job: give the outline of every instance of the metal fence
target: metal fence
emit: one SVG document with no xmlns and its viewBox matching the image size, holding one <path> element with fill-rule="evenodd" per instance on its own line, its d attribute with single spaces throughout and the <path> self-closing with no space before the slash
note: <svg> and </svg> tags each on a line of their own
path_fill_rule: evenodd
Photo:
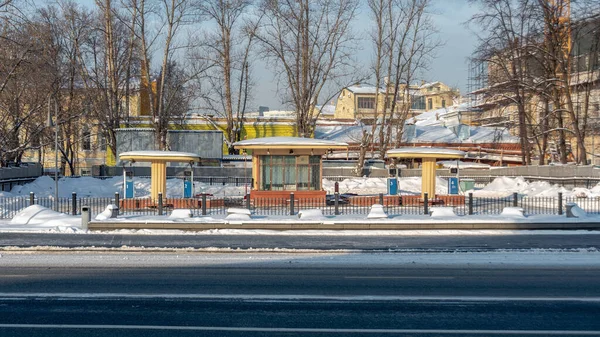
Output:
<svg viewBox="0 0 600 337">
<path fill-rule="evenodd" d="M 205 195 L 198 198 L 161 198 L 154 200 L 141 198 L 133 199 L 120 199 L 117 193 L 114 198 L 78 198 L 75 193 L 69 198 L 37 197 L 32 194 L 28 197 L 0 197 L 0 219 L 11 219 L 23 209 L 31 205 L 40 205 L 59 212 L 74 215 L 80 214 L 82 206 L 88 206 L 93 215 L 101 213 L 111 204 L 119 205 L 119 214 L 124 215 L 168 215 L 175 209 L 191 209 L 193 216 L 212 215 L 226 215 L 230 208 L 246 208 L 255 216 L 294 215 L 305 209 L 320 209 L 324 215 L 368 215 L 373 204 L 381 204 L 388 215 L 418 215 L 429 214 L 433 207 L 451 206 L 457 215 L 497 215 L 502 213 L 505 207 L 521 207 L 525 215 L 561 215 L 565 213 L 567 204 L 574 203 L 590 214 L 600 214 L 600 198 L 563 198 L 561 193 L 558 197 L 525 197 L 514 194 L 508 197 L 496 198 L 475 197 L 471 194 L 450 202 L 438 199 L 421 199 L 417 196 L 386 196 L 382 194 L 361 196 L 349 195 L 329 195 L 325 198 L 305 199 L 296 199 L 292 193 L 289 197 L 251 200 L 247 197 L 217 197 Z"/>
</svg>

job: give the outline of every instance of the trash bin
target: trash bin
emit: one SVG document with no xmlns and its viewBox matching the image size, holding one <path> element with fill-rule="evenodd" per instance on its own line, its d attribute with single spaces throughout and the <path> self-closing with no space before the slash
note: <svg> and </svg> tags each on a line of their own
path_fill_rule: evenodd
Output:
<svg viewBox="0 0 600 337">
<path fill-rule="evenodd" d="M 398 191 L 398 182 L 395 176 L 392 178 L 388 178 L 388 190 L 387 188 L 388 195 L 397 195 Z"/>
<path fill-rule="evenodd" d="M 461 192 L 466 192 L 466 191 L 474 189 L 475 183 L 474 179 L 461 179 L 459 184 Z"/>
</svg>

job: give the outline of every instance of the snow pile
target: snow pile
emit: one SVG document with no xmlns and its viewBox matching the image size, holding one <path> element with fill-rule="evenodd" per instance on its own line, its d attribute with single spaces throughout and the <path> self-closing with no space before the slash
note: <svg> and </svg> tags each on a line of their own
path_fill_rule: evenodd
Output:
<svg viewBox="0 0 600 337">
<path fill-rule="evenodd" d="M 108 204 L 104 211 L 98 214 L 95 218 L 95 220 L 106 220 L 112 218 L 113 218 L 113 212 L 114 212 L 119 209 L 118 208 L 116 205 L 112 204 L 109 205 Z"/>
<path fill-rule="evenodd" d="M 452 217 L 456 216 L 456 215 L 454 211 L 454 207 L 431 207 L 430 211 L 431 211 L 430 217 Z"/>
<path fill-rule="evenodd" d="M 484 188 L 469 191 L 476 197 L 507 197 L 516 192 L 521 195 L 535 197 L 557 197 L 560 191 L 564 197 L 591 198 L 600 197 L 600 184 L 591 189 L 582 188 L 566 189 L 560 186 L 541 181 L 529 183 L 522 178 L 498 177 Z M 78 197 L 114 198 L 116 192 L 122 194 L 123 177 L 114 177 L 106 179 L 101 179 L 90 177 L 84 177 L 74 178 L 64 177 L 59 179 L 59 198 L 69 198 L 74 191 Z M 345 179 L 338 184 L 340 193 L 353 193 L 361 195 L 373 195 L 381 193 L 386 194 L 387 190 L 388 178 L 376 178 L 359 177 Z M 34 193 L 36 197 L 54 197 L 55 184 L 53 179 L 47 176 L 43 176 L 28 184 L 14 186 L 11 192 L 0 192 L 0 197 L 20 197 L 29 196 L 30 191 Z M 207 194 L 220 197 L 242 196 L 249 192 L 249 186 L 217 185 L 211 185 L 199 182 L 194 182 L 194 194 Z M 398 181 L 398 194 L 421 194 L 421 177 L 400 177 Z M 151 184 L 150 178 L 133 177 L 135 197 L 149 197 Z M 166 197 L 179 198 L 183 197 L 183 179 L 171 178 L 167 180 L 167 193 Z M 448 194 L 448 180 L 437 177 L 436 182 L 436 194 Z M 329 194 L 333 194 L 335 189 L 335 181 L 323 179 L 322 187 Z M 4 200 L 5 204 L 10 204 L 11 200 Z"/>
<path fill-rule="evenodd" d="M 581 188 L 576 188 L 569 190 L 561 186 L 548 183 L 549 182 L 539 181 L 528 183 L 521 177 L 514 178 L 506 177 L 498 177 L 485 187 L 479 190 L 472 190 L 467 192 L 472 192 L 474 197 L 507 197 L 511 195 L 515 192 L 521 195 L 532 197 L 557 197 L 558 193 L 562 193 L 563 197 L 590 198 L 600 197 L 600 184 L 591 189 Z"/>
<path fill-rule="evenodd" d="M 380 204 L 372 204 L 370 212 L 367 217 L 369 219 L 375 219 L 388 218 L 388 216 L 385 212 L 383 206 Z"/>
<path fill-rule="evenodd" d="M 78 197 L 87 197 L 110 198 L 114 197 L 116 192 L 123 194 L 123 178 L 119 176 L 105 179 L 101 179 L 92 177 L 79 177 L 77 178 L 65 177 L 59 179 L 59 197 L 64 198 L 70 197 L 74 191 Z M 55 193 L 55 183 L 53 179 L 47 176 L 43 176 L 30 183 L 23 185 L 14 186 L 10 193 L 6 192 L 2 192 L 4 197 L 28 196 L 30 192 L 34 192 L 36 197 L 54 197 Z M 245 186 L 215 185 L 211 185 L 199 182 L 194 182 L 194 192 L 197 194 L 204 193 L 211 194 L 215 196 L 244 196 L 247 190 Z M 150 197 L 151 182 L 150 178 L 140 177 L 133 177 L 135 197 Z M 167 197 L 172 197 L 174 198 L 183 197 L 183 179 L 175 178 L 171 178 L 167 180 Z"/>
<path fill-rule="evenodd" d="M 227 211 L 228 214 L 225 219 L 228 220 L 232 220 L 247 221 L 251 220 L 251 214 L 250 210 L 242 208 L 228 208 Z"/>
<path fill-rule="evenodd" d="M 170 215 L 169 214 L 169 219 L 180 219 L 191 218 L 193 215 L 192 210 L 188 209 L 174 209 Z"/>
<path fill-rule="evenodd" d="M 578 218 L 582 218 L 587 217 L 587 212 L 581 208 L 575 203 L 569 203 L 568 202 L 567 207 L 570 207 L 572 215 Z"/>
<path fill-rule="evenodd" d="M 321 220 L 326 219 L 323 215 L 321 210 L 319 209 L 309 209 L 305 210 L 300 210 L 298 213 L 298 217 L 303 220 Z"/>
<path fill-rule="evenodd" d="M 107 179 L 101 179 L 90 177 L 80 177 L 76 178 L 64 177 L 59 179 L 59 198 L 65 198 L 70 197 L 74 191 L 78 197 L 114 197 L 115 192 L 121 192 L 123 180 L 122 177 L 115 177 Z M 50 197 L 55 195 L 55 182 L 50 176 L 41 176 L 34 181 L 28 184 L 14 186 L 11 192 L 14 196 L 20 196 L 29 195 L 30 192 L 34 192 L 37 197 Z"/>
<path fill-rule="evenodd" d="M 502 212 L 501 215 L 507 217 L 517 217 L 522 218 L 524 217 L 523 208 L 519 207 L 505 207 Z"/>
<path fill-rule="evenodd" d="M 341 194 L 346 193 L 353 193 L 361 195 L 376 194 L 382 193 L 387 195 L 387 178 L 370 178 L 362 177 L 360 178 L 349 178 L 339 182 L 339 191 Z M 404 177 L 398 179 L 398 194 L 420 194 L 422 181 L 421 177 Z M 448 180 L 437 177 L 436 180 L 436 193 L 441 194 L 447 194 L 448 190 Z M 328 194 L 333 194 L 335 191 L 335 182 L 324 178 L 322 185 L 324 190 L 326 190 Z"/>
<path fill-rule="evenodd" d="M 73 216 L 60 213 L 39 205 L 33 205 L 25 208 L 16 215 L 13 218 L 10 222 L 11 225 L 54 227 L 71 226 L 80 227 L 81 223 L 81 218 L 78 216 Z"/>
</svg>

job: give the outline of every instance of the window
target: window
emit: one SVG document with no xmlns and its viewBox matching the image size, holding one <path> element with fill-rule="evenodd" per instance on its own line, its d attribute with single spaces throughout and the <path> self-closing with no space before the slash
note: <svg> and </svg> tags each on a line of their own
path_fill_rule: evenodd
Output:
<svg viewBox="0 0 600 337">
<path fill-rule="evenodd" d="M 432 98 L 428 98 L 428 110 L 432 110 L 433 108 L 433 102 Z"/>
<path fill-rule="evenodd" d="M 361 109 L 374 109 L 375 105 L 375 98 L 373 97 L 358 97 L 358 108 Z"/>
<path fill-rule="evenodd" d="M 90 132 L 88 127 L 84 126 L 82 130 L 82 149 L 85 150 L 91 150 Z"/>
<path fill-rule="evenodd" d="M 272 156 L 268 155 L 260 157 L 260 164 L 261 190 L 281 191 L 310 190 L 320 190 L 320 156 Z"/>
<path fill-rule="evenodd" d="M 412 108 L 412 109 L 421 110 L 425 110 L 426 106 L 425 101 L 425 97 L 423 96 L 415 96 L 415 98 L 414 96 L 411 104 Z"/>
<path fill-rule="evenodd" d="M 446 107 L 446 103 L 445 99 L 442 99 L 441 106 L 442 104 L 442 108 L 445 108 Z"/>
</svg>

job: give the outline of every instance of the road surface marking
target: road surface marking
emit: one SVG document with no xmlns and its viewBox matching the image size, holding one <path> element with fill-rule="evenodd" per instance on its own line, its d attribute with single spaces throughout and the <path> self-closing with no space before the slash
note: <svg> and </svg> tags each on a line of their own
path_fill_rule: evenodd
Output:
<svg viewBox="0 0 600 337">
<path fill-rule="evenodd" d="M 348 276 L 343 278 L 347 279 L 455 279 L 455 277 L 447 276 Z"/>
<path fill-rule="evenodd" d="M 214 301 L 223 300 L 262 301 L 316 301 L 320 302 L 335 301 L 345 302 L 376 301 L 388 302 L 397 301 L 450 301 L 483 302 L 527 301 L 542 302 L 589 302 L 596 303 L 600 302 L 600 297 L 531 297 L 457 296 L 410 296 L 362 295 L 341 295 L 337 296 L 293 294 L 141 294 L 119 293 L 0 293 L 0 300 L 10 300 L 16 298 L 39 299 L 46 299 L 53 300 L 57 299 L 98 300 L 158 300 L 162 299 L 175 300 L 210 300 Z"/>
<path fill-rule="evenodd" d="M 405 333 L 418 334 L 435 334 L 458 335 L 472 334 L 481 335 L 579 335 L 584 336 L 593 335 L 597 336 L 600 335 L 600 331 L 564 330 L 477 330 L 458 329 L 456 330 L 442 329 L 346 329 L 324 328 L 281 328 L 259 327 L 229 327 L 207 326 L 170 326 L 148 325 L 82 325 L 74 324 L 70 325 L 66 324 L 0 324 L 0 328 L 25 329 L 93 329 L 116 330 L 159 330 L 182 331 L 224 331 L 247 332 L 270 332 L 293 333 L 340 333 L 349 334 L 353 333 L 370 334 L 394 334 Z"/>
</svg>

